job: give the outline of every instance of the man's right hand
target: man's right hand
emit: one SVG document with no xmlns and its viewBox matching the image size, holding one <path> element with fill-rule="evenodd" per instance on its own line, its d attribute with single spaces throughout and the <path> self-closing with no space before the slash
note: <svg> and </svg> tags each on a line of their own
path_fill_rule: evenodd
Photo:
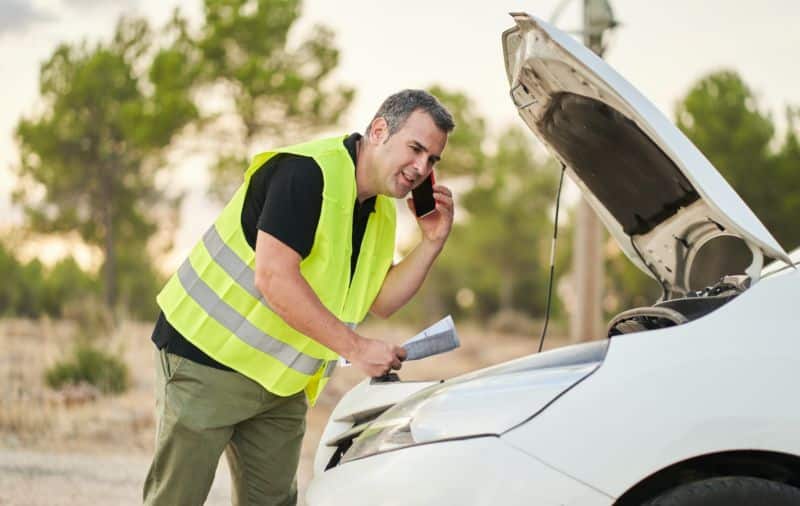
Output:
<svg viewBox="0 0 800 506">
<path fill-rule="evenodd" d="M 351 357 L 345 357 L 352 363 L 371 377 L 378 377 L 386 374 L 392 370 L 399 370 L 402 366 L 402 362 L 406 357 L 406 351 L 401 347 L 377 340 L 360 337 L 355 350 Z"/>
<path fill-rule="evenodd" d="M 255 285 L 273 310 L 290 326 L 340 354 L 371 377 L 381 376 L 394 369 L 400 369 L 402 360 L 407 356 L 404 349 L 381 341 L 364 338 L 355 333 L 345 325 L 323 305 L 300 271 L 301 256 L 293 249 L 264 231 L 259 230 L 256 246 L 256 260 Z"/>
</svg>

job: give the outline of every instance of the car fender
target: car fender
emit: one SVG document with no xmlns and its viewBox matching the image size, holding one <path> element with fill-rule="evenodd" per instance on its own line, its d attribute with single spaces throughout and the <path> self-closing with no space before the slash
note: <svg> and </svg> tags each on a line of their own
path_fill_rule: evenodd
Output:
<svg viewBox="0 0 800 506">
<path fill-rule="evenodd" d="M 534 419 L 502 435 L 504 440 L 547 464 L 616 498 L 643 478 L 670 465 L 699 455 L 734 450 L 764 450 L 800 455 L 800 438 L 795 437 L 800 423 L 800 406 L 796 401 L 796 386 L 800 378 L 800 336 L 796 306 L 800 296 L 800 271 L 790 270 L 766 279 L 716 311 L 684 325 L 612 338 L 603 366 Z"/>
</svg>

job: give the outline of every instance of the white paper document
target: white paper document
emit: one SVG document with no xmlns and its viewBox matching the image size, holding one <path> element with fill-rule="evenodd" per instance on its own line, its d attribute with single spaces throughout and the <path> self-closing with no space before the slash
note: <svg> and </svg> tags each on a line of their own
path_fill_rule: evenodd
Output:
<svg viewBox="0 0 800 506">
<path fill-rule="evenodd" d="M 407 356 L 406 360 L 417 360 L 430 356 L 450 351 L 460 346 L 460 342 L 456 331 L 452 317 L 449 315 L 424 330 L 406 342 L 402 346 L 407 351 Z"/>
<path fill-rule="evenodd" d="M 452 317 L 449 315 L 425 329 L 412 338 L 405 342 L 402 346 L 407 351 L 407 356 L 406 360 L 416 360 L 450 351 L 459 347 L 460 343 L 454 324 Z M 340 356 L 338 365 L 344 367 L 351 366 L 350 362 Z"/>
</svg>

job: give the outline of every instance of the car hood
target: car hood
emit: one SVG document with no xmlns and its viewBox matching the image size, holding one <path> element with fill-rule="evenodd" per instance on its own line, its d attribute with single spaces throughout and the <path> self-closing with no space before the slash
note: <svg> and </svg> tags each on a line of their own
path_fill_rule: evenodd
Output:
<svg viewBox="0 0 800 506">
<path fill-rule="evenodd" d="M 511 96 L 521 117 L 534 133 L 565 166 L 566 170 L 627 256 L 642 270 L 659 281 L 668 293 L 683 294 L 692 289 L 689 277 L 692 262 L 700 248 L 712 239 L 724 235 L 739 237 L 753 252 L 753 262 L 746 272 L 756 282 L 766 256 L 788 261 L 787 254 L 766 228 L 700 151 L 651 103 L 605 62 L 571 37 L 529 14 L 513 13 L 516 26 L 503 33 L 502 39 Z"/>
<path fill-rule="evenodd" d="M 564 347 L 524 357 L 454 378 L 416 393 L 397 405 L 394 410 L 399 409 L 407 413 L 409 404 L 416 404 L 410 428 L 416 439 L 422 442 L 473 436 L 477 434 L 501 434 L 532 418 L 575 385 L 590 375 L 601 366 L 607 352 L 610 340 L 599 340 Z M 386 417 L 392 417 L 392 412 L 387 410 Z"/>
</svg>

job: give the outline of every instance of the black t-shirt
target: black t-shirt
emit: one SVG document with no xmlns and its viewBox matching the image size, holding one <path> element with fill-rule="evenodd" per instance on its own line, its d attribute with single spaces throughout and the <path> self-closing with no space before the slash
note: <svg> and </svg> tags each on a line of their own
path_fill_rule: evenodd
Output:
<svg viewBox="0 0 800 506">
<path fill-rule="evenodd" d="M 249 245 L 255 250 L 258 229 L 268 233 L 296 251 L 302 258 L 306 258 L 311 251 L 321 210 L 324 181 L 320 167 L 312 158 L 289 154 L 281 154 L 271 158 L 252 175 L 244 201 L 241 217 L 243 232 Z M 168 351 L 196 362 L 221 369 L 230 370 L 204 353 L 184 338 L 166 319 L 162 311 L 158 318 L 151 339 L 159 349 L 166 347 Z M 374 210 L 376 197 L 372 197 L 360 204 L 357 199 L 354 204 L 351 267 L 350 273 L 352 278 L 369 216 Z M 362 137 L 357 132 L 345 138 L 344 143 L 355 165 L 357 141 Z"/>
</svg>

